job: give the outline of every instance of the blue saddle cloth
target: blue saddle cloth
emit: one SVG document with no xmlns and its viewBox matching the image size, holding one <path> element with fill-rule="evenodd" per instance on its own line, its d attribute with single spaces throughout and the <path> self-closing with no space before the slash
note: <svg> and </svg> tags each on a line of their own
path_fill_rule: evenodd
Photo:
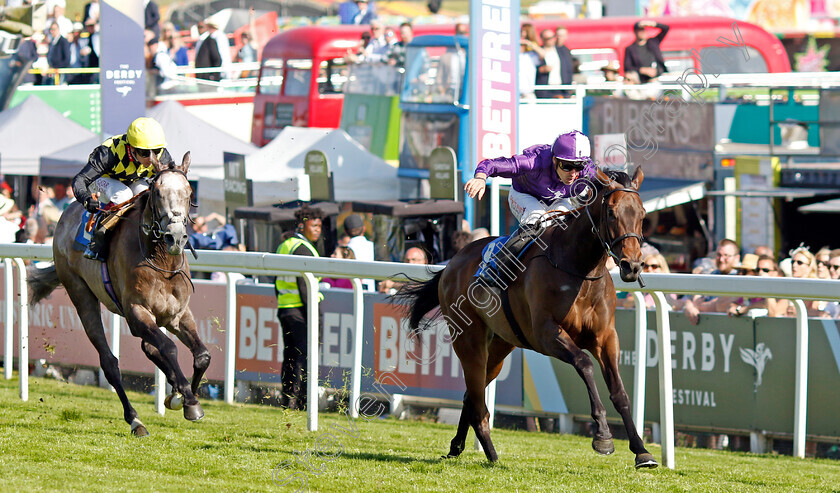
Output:
<svg viewBox="0 0 840 493">
<path fill-rule="evenodd" d="M 91 234 L 84 229 L 91 215 L 90 211 L 84 210 L 77 232 L 73 248 L 78 251 L 84 251 L 88 245 L 91 239 Z"/>
<path fill-rule="evenodd" d="M 507 241 L 510 236 L 501 236 L 487 243 L 482 251 L 482 260 L 479 265 L 478 269 L 473 276 L 486 279 L 491 278 L 498 278 L 500 273 L 499 270 L 498 261 L 502 256 L 498 254 Z M 517 255 L 517 259 L 521 258 L 535 242 L 534 238 L 525 245 Z"/>
</svg>

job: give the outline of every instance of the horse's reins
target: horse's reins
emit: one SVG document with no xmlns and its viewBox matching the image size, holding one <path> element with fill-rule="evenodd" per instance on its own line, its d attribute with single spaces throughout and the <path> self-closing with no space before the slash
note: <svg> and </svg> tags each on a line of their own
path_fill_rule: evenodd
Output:
<svg viewBox="0 0 840 493">
<path fill-rule="evenodd" d="M 641 235 L 633 232 L 624 234 L 616 238 L 609 242 L 603 237 L 601 230 L 605 229 L 605 223 L 606 219 L 603 209 L 605 203 L 608 196 L 616 192 L 622 192 L 633 193 L 639 195 L 639 191 L 629 188 L 619 188 L 604 192 L 602 196 L 601 205 L 602 213 L 600 219 L 600 227 L 596 225 L 590 211 L 589 204 L 567 211 L 549 210 L 540 222 L 549 222 L 556 218 L 578 213 L 581 209 L 585 210 L 588 218 L 592 226 L 592 231 L 603 247 L 607 254 L 615 260 L 617 265 L 620 261 L 618 255 L 613 251 L 613 247 L 619 242 L 627 238 L 635 238 L 639 241 L 640 247 L 644 240 Z M 539 256 L 545 256 L 553 267 L 563 271 L 571 275 L 590 281 L 598 280 L 606 274 L 606 269 L 599 276 L 585 276 L 569 270 L 559 265 L 547 254 L 536 255 Z M 645 286 L 640 274 L 637 279 L 641 287 Z"/>
<path fill-rule="evenodd" d="M 577 273 L 565 268 L 554 261 L 554 259 L 548 254 L 544 253 L 535 256 L 535 258 L 543 256 L 547 258 L 552 267 L 579 278 L 589 281 L 597 280 L 601 278 L 605 275 L 606 271 L 597 276 L 588 276 Z M 567 211 L 555 210 L 549 210 L 540 220 L 541 223 L 549 223 L 555 219 L 569 215 L 576 215 L 580 210 L 589 207 L 587 206 L 583 206 Z"/>
</svg>

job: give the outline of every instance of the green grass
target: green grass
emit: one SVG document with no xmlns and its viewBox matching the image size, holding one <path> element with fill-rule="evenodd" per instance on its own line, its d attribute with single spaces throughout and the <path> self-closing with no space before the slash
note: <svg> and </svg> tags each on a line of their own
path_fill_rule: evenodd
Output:
<svg viewBox="0 0 840 493">
<path fill-rule="evenodd" d="M 473 435 L 468 438 L 468 448 L 458 460 L 439 460 L 454 433 L 454 426 L 389 419 L 356 422 L 355 438 L 332 426 L 348 426 L 347 417 L 333 413 L 321 414 L 319 432 L 307 433 L 305 414 L 265 406 L 203 402 L 207 417 L 195 424 L 185 421 L 180 412 L 168 412 L 164 418 L 154 413 L 152 397 L 134 392 L 128 395 L 152 435 L 141 440 L 130 435 L 117 397 L 107 390 L 36 378 L 30 379 L 30 401 L 21 403 L 17 395 L 17 379 L 0 382 L 0 491 L 292 491 L 272 483 L 272 470 L 287 460 L 293 464 L 276 472 L 279 481 L 293 474 L 308 478 L 310 491 L 348 492 L 455 491 L 459 492 L 570 491 L 709 491 L 836 491 L 840 486 L 840 462 L 681 448 L 676 453 L 677 468 L 636 471 L 626 441 L 617 441 L 615 455 L 597 456 L 586 437 L 494 429 L 493 437 L 501 460 L 496 465 L 487 464 L 483 454 L 472 449 Z M 339 454 L 332 459 L 310 454 L 319 443 L 323 453 Z M 651 445 L 650 451 L 660 458 L 660 448 Z"/>
</svg>

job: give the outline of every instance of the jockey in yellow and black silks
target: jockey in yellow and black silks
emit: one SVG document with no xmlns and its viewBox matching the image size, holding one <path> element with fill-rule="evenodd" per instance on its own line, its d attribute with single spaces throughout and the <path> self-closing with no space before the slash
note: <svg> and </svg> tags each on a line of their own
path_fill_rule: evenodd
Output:
<svg viewBox="0 0 840 493">
<path fill-rule="evenodd" d="M 87 165 L 73 178 L 72 185 L 76 198 L 89 212 L 95 212 L 110 203 L 119 204 L 128 200 L 138 193 L 148 188 L 148 180 L 159 170 L 155 169 L 152 153 L 163 169 L 173 163 L 172 157 L 165 148 L 166 144 L 163 128 L 155 119 L 142 117 L 133 121 L 125 134 L 117 135 L 106 140 L 91 153 Z M 85 253 L 85 257 L 104 261 L 102 249 L 105 239 L 105 228 L 96 227 L 89 245 Z M 93 198 L 93 193 L 98 194 L 98 198 Z"/>
</svg>

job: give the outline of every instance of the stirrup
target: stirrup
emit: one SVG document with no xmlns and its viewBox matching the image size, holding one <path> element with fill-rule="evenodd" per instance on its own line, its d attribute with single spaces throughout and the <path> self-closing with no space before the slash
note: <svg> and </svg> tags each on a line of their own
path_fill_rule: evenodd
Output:
<svg viewBox="0 0 840 493">
<path fill-rule="evenodd" d="M 493 273 L 489 268 L 485 269 L 476 277 L 488 287 L 504 289 L 515 280 L 515 273 L 512 279 L 510 275 L 513 271 L 515 260 L 511 260 L 518 258 L 524 247 L 528 244 L 541 233 L 542 229 L 539 225 L 531 225 L 523 224 L 508 237 L 501 249 L 496 251 L 495 256 L 496 268 Z"/>
<path fill-rule="evenodd" d="M 90 240 L 83 254 L 85 258 L 101 261 L 105 261 L 107 257 L 106 240 L 107 231 L 101 225 L 104 216 L 100 214 L 95 222 Z"/>
<path fill-rule="evenodd" d="M 103 248 L 104 246 L 100 243 L 105 240 L 102 238 L 99 242 L 95 236 L 90 240 L 84 252 L 84 257 L 89 259 L 96 260 L 101 262 L 106 260 L 106 258 L 103 254 Z"/>
</svg>

